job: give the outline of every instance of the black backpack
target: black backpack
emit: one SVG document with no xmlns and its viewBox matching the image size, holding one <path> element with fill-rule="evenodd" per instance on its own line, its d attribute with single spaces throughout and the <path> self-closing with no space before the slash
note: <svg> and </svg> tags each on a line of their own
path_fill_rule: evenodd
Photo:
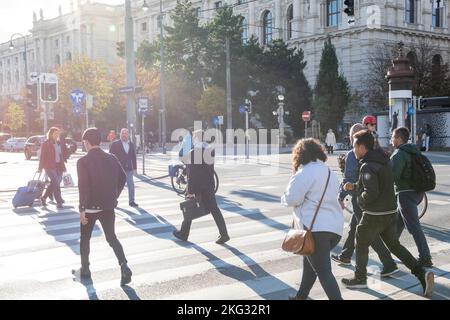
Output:
<svg viewBox="0 0 450 320">
<path fill-rule="evenodd" d="M 436 176 L 435 172 L 431 163 L 427 157 L 421 154 L 408 153 L 411 157 L 411 180 L 410 184 L 413 189 L 419 192 L 426 192 L 434 190 L 436 186 Z"/>
</svg>

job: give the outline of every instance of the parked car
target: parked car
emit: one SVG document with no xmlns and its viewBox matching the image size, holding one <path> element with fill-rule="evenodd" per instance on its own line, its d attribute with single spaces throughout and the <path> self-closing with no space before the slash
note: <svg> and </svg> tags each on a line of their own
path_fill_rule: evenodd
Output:
<svg viewBox="0 0 450 320">
<path fill-rule="evenodd" d="M 0 150 L 3 150 L 3 144 L 7 142 L 6 141 L 10 139 L 11 138 L 12 138 L 11 134 L 4 133 L 0 133 Z"/>
<path fill-rule="evenodd" d="M 25 144 L 24 153 L 27 160 L 30 160 L 33 156 L 37 156 L 39 160 L 40 156 L 40 151 L 42 143 L 46 141 L 46 136 L 41 135 L 43 136 L 33 136 L 29 138 Z"/>
<path fill-rule="evenodd" d="M 22 138 L 18 137 L 20 138 L 11 138 L 6 141 L 3 145 L 3 150 L 12 152 L 23 151 L 27 140 L 27 138 Z"/>
</svg>

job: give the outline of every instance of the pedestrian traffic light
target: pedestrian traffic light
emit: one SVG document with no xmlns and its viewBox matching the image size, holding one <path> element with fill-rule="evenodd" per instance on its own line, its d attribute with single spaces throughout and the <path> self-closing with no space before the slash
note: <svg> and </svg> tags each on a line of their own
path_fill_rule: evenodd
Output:
<svg viewBox="0 0 450 320">
<path fill-rule="evenodd" d="M 44 102 L 49 102 L 54 103 L 58 101 L 58 84 L 56 83 L 41 83 L 41 100 Z"/>
<path fill-rule="evenodd" d="M 346 16 L 353 17 L 354 15 L 354 0 L 345 0 L 344 3 L 345 8 L 344 12 L 348 15 Z"/>
<path fill-rule="evenodd" d="M 33 84 L 27 84 L 26 89 L 27 87 L 27 106 L 32 109 L 36 109 L 38 104 L 37 105 L 38 95 L 37 84 L 35 83 Z"/>
</svg>

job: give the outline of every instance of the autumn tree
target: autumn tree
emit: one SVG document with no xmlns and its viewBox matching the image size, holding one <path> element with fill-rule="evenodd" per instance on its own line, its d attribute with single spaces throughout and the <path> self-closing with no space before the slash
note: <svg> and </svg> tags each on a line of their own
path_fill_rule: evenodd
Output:
<svg viewBox="0 0 450 320">
<path fill-rule="evenodd" d="M 7 108 L 5 115 L 4 122 L 3 124 L 11 129 L 11 131 L 15 132 L 22 128 L 25 124 L 25 115 L 23 110 L 17 103 L 13 102 L 12 101 Z"/>
</svg>

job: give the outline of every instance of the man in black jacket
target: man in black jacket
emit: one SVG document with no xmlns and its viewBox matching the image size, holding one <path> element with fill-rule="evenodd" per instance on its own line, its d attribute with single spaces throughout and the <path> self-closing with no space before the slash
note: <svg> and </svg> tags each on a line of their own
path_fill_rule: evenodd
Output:
<svg viewBox="0 0 450 320">
<path fill-rule="evenodd" d="M 214 165 L 214 149 L 210 148 L 207 143 L 203 142 L 203 130 L 193 132 L 193 148 L 190 152 L 188 159 L 187 169 L 188 175 L 188 183 L 187 198 L 194 197 L 201 200 L 206 210 L 212 214 L 220 233 L 217 244 L 224 244 L 230 240 L 225 221 L 220 209 L 217 204 L 215 196 Z M 184 220 L 180 231 L 174 231 L 173 234 L 176 238 L 186 242 L 189 236 L 192 220 Z"/>
<path fill-rule="evenodd" d="M 363 216 L 357 228 L 356 239 L 356 268 L 354 278 L 341 280 L 346 287 L 360 289 L 367 288 L 368 247 L 380 236 L 390 251 L 404 263 L 419 280 L 423 288 L 423 295 L 428 296 L 432 293 L 434 282 L 434 273 L 426 271 L 408 250 L 400 244 L 396 231 L 396 220 L 397 204 L 395 195 L 393 174 L 389 165 L 391 159 L 380 149 L 374 150 L 375 139 L 368 129 L 354 134 L 354 151 L 356 156 L 360 161 L 360 172 L 357 184 L 348 183 L 343 187 L 346 191 L 355 189 L 359 205 L 363 212 Z"/>
<path fill-rule="evenodd" d="M 130 141 L 129 136 L 129 131 L 125 128 L 121 130 L 120 139 L 112 143 L 110 149 L 110 153 L 115 155 L 119 161 L 123 168 L 126 174 L 126 180 L 128 189 L 129 197 L 129 205 L 132 207 L 138 207 L 135 201 L 135 195 L 134 176 L 137 172 L 137 161 L 134 143 Z"/>
<path fill-rule="evenodd" d="M 118 204 L 117 200 L 125 184 L 126 176 L 117 158 L 113 155 L 106 153 L 99 147 L 101 140 L 101 134 L 99 130 L 94 127 L 85 131 L 83 135 L 83 142 L 88 154 L 77 161 L 79 197 L 79 204 L 81 228 L 80 252 L 81 258 L 81 268 L 72 272 L 81 278 L 90 278 L 91 274 L 89 267 L 90 239 L 94 227 L 97 220 L 100 220 L 108 244 L 112 247 L 121 267 L 121 286 L 131 282 L 132 273 L 127 264 L 123 248 L 116 236 L 114 228 L 115 222 L 115 208 Z"/>
</svg>

